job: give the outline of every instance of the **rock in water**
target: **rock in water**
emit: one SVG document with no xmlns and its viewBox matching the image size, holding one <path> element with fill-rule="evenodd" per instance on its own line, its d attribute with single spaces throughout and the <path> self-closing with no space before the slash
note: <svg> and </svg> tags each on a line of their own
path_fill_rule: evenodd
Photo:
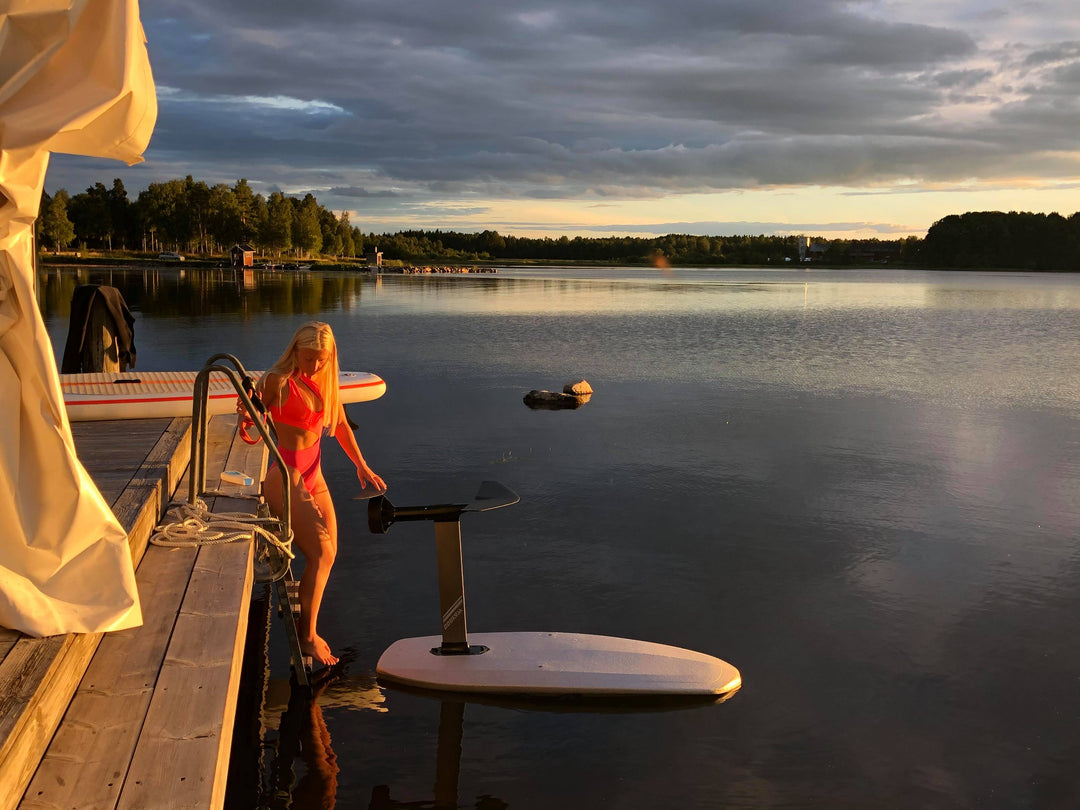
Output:
<svg viewBox="0 0 1080 810">
<path fill-rule="evenodd" d="M 570 394 L 576 396 L 587 396 L 592 394 L 593 390 L 590 384 L 585 380 L 578 381 L 580 382 L 566 384 L 563 389 L 563 393 Z"/>
<path fill-rule="evenodd" d="M 546 390 L 532 390 L 523 397 L 524 404 L 533 409 L 572 409 L 579 408 L 590 400 L 593 390 L 587 381 L 583 380 L 577 383 L 565 385 L 562 392 L 553 392 Z"/>
</svg>

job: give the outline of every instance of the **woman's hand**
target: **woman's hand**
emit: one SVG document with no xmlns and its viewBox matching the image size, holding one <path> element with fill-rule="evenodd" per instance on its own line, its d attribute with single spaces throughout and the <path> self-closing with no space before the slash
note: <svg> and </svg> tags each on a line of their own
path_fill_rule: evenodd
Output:
<svg viewBox="0 0 1080 810">
<path fill-rule="evenodd" d="M 250 445 L 257 444 L 261 439 L 261 434 L 257 434 L 253 437 L 248 433 L 248 429 L 255 426 L 255 422 L 251 417 L 246 407 L 240 397 L 237 397 L 236 409 L 238 416 L 237 426 L 239 436 L 244 442 Z"/>
<path fill-rule="evenodd" d="M 376 490 L 381 491 L 386 490 L 386 485 L 382 478 L 365 465 L 357 465 L 357 475 L 363 490 L 367 485 L 369 482 Z"/>
</svg>

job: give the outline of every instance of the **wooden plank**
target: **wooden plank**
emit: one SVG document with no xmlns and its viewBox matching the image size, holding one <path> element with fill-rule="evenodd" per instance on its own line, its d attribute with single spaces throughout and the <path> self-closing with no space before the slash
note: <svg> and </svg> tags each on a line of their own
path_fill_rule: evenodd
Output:
<svg viewBox="0 0 1080 810">
<path fill-rule="evenodd" d="M 112 507 L 115 516 L 128 534 L 133 563 L 137 566 L 146 546 L 146 542 L 189 463 L 191 438 L 190 418 L 179 417 L 169 419 L 74 423 L 73 431 L 80 459 Z M 123 478 L 124 490 L 110 498 L 106 492 L 111 479 Z M 121 447 L 120 452 L 109 448 Z"/>
<path fill-rule="evenodd" d="M 117 807 L 138 810 L 161 807 L 217 808 L 223 805 L 229 755 L 253 571 L 253 543 L 235 543 L 201 547 L 185 600 L 176 624 L 140 738 Z"/>
<path fill-rule="evenodd" d="M 228 778 L 229 766 L 247 633 L 247 625 L 254 579 L 255 542 L 240 544 L 247 550 L 242 562 L 243 586 L 240 590 L 239 610 L 232 624 L 224 623 L 232 636 L 232 652 L 227 683 L 227 690 L 222 708 L 224 720 L 218 742 L 213 791 L 210 804 L 211 808 L 223 808 Z M 226 503 L 218 505 L 224 510 L 231 510 L 227 498 Z M 230 641 L 227 634 L 225 641 Z"/>
<path fill-rule="evenodd" d="M 211 417 L 207 425 L 206 438 L 206 459 L 205 468 L 206 486 L 208 490 L 216 490 L 220 481 L 220 474 L 225 468 L 225 463 L 235 435 L 235 416 L 224 415 Z M 190 466 L 185 472 L 179 483 L 174 497 L 176 500 L 187 501 L 189 497 L 190 483 Z M 196 448 L 192 445 L 191 452 L 193 460 Z"/>
<path fill-rule="evenodd" d="M 248 498 L 257 497 L 261 490 L 261 482 L 265 474 L 268 458 L 268 451 L 263 441 L 252 446 L 238 439 L 232 443 L 223 469 L 241 471 L 253 479 L 253 484 L 245 486 L 218 481 L 218 490 L 227 495 L 238 495 Z M 227 424 L 229 420 L 235 421 L 235 417 L 219 416 L 214 419 L 219 419 Z M 217 507 L 219 511 L 236 511 L 235 507 Z M 208 487 L 210 482 L 208 474 Z"/>
<path fill-rule="evenodd" d="M 179 417 L 172 420 L 157 442 L 140 464 L 124 492 L 113 504 L 113 512 L 127 532 L 133 563 L 138 566 L 154 528 L 167 508 L 170 494 L 174 492 L 189 463 L 191 442 L 190 418 Z"/>
<path fill-rule="evenodd" d="M 172 420 L 167 419 L 73 422 L 72 429 L 77 454 L 84 468 L 88 471 L 108 503 L 112 504 L 127 485 L 149 447 L 153 447 Z"/>
<path fill-rule="evenodd" d="M 19 709 L 31 700 L 39 682 L 53 659 L 59 652 L 64 637 L 58 636 L 45 639 L 23 639 L 15 645 L 0 667 L 0 683 L 5 684 L 0 696 L 0 737 L 9 738 L 22 713 Z"/>
<path fill-rule="evenodd" d="M 29 808 L 115 807 L 148 709 L 174 625 L 195 562 L 196 549 L 149 546 L 137 573 L 144 626 L 105 635 L 24 797 L 19 809 Z"/>
<path fill-rule="evenodd" d="M 0 627 L 0 663 L 4 659 L 17 641 L 23 636 L 21 632 L 7 628 Z"/>
<path fill-rule="evenodd" d="M 19 639 L 0 665 L 0 775 L 0 808 L 15 807 L 30 780 L 45 749 L 55 730 L 102 635 L 96 633 Z"/>
</svg>

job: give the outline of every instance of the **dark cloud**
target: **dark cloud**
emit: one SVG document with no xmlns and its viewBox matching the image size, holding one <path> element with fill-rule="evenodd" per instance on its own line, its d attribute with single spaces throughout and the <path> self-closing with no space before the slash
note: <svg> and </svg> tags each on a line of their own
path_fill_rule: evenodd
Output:
<svg viewBox="0 0 1080 810">
<path fill-rule="evenodd" d="M 1030 66 L 1038 66 L 1075 60 L 1080 57 L 1080 43 L 1074 42 L 1058 42 L 1051 45 L 1033 50 L 1024 57 L 1024 63 Z"/>
<path fill-rule="evenodd" d="M 922 24 L 886 16 L 890 5 L 836 0 L 625 0 L 621 3 L 470 0 L 455 2 L 229 0 L 158 0 L 141 4 L 160 98 L 160 117 L 144 168 L 111 172 L 123 177 L 163 179 L 190 174 L 214 183 L 247 178 L 255 189 L 310 190 L 332 209 L 414 202 L 440 205 L 480 199 L 637 199 L 685 193 L 800 185 L 852 185 L 1025 176 L 1074 177 L 1080 43 L 1064 39 L 990 45 L 1008 38 L 1015 16 L 969 16 L 978 25 Z M 84 163 L 68 160 L 50 178 L 51 187 L 92 182 Z M 942 7 L 927 0 L 925 19 Z"/>
<path fill-rule="evenodd" d="M 1056 67 L 1051 73 L 1057 87 L 1050 90 L 1057 90 L 1060 95 L 1075 96 L 1080 89 L 1080 54 L 1072 60 L 1066 64 Z"/>
<path fill-rule="evenodd" d="M 327 190 L 329 194 L 339 197 L 369 199 L 373 198 L 380 199 L 395 198 L 401 196 L 397 192 L 385 190 L 381 191 L 373 192 L 363 188 L 355 187 L 332 187 Z"/>
<path fill-rule="evenodd" d="M 938 87 L 949 88 L 976 88 L 990 81 L 994 75 L 992 71 L 985 69 L 959 69 L 957 70 L 946 70 L 930 76 L 931 82 Z"/>
</svg>

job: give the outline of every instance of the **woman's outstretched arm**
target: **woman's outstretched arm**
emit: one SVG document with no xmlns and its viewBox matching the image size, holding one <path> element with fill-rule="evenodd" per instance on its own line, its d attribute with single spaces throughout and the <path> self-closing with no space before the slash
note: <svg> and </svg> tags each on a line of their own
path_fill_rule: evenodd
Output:
<svg viewBox="0 0 1080 810">
<path fill-rule="evenodd" d="M 371 470 L 364 459 L 352 430 L 345 415 L 344 406 L 339 406 L 341 410 L 334 436 L 356 467 L 358 478 L 363 489 L 370 483 L 378 490 L 387 489 L 383 479 Z"/>
</svg>

